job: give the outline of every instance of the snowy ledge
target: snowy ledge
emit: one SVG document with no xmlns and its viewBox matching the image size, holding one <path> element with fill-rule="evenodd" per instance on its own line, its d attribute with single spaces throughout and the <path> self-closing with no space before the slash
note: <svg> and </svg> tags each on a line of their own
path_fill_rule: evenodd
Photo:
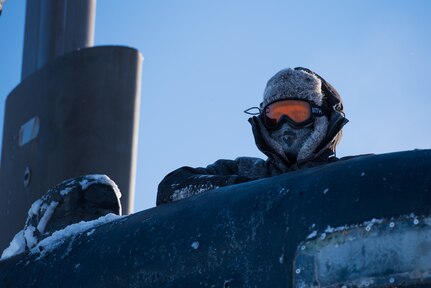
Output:
<svg viewBox="0 0 431 288">
<path fill-rule="evenodd" d="M 44 239 L 37 243 L 35 247 L 30 250 L 30 254 L 34 254 L 41 253 L 41 257 L 46 253 L 53 250 L 65 242 L 65 240 L 73 236 L 75 236 L 84 232 L 115 220 L 120 219 L 127 216 L 121 216 L 110 213 L 95 220 L 89 221 L 83 221 L 67 226 L 63 229 L 55 232 L 50 236 Z M 26 244 L 25 239 L 24 230 L 17 233 L 11 242 L 9 247 L 4 250 L 0 260 L 4 260 L 11 257 L 19 254 L 25 252 Z M 87 236 L 91 235 L 94 231 L 94 230 L 87 232 Z"/>
</svg>

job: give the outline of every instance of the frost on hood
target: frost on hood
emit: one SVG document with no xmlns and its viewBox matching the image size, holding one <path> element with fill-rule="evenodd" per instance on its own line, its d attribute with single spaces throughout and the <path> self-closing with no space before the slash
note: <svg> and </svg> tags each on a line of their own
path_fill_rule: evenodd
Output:
<svg viewBox="0 0 431 288">
<path fill-rule="evenodd" d="M 397 286 L 403 284 L 428 284 L 431 288 L 431 217 L 410 215 L 392 219 L 373 219 L 357 225 L 347 225 L 334 228 L 329 226 L 323 231 L 313 231 L 306 240 L 298 246 L 294 261 L 295 287 L 366 287 L 370 286 L 377 287 Z"/>
<path fill-rule="evenodd" d="M 59 184 L 33 203 L 28 211 L 28 216 L 23 229 L 16 234 L 10 243 L 9 247 L 4 250 L 0 259 L 2 260 L 29 250 L 34 251 L 34 248 L 41 247 L 41 243 L 46 244 L 45 240 L 50 241 L 71 235 L 71 233 L 79 233 L 83 229 L 87 229 L 88 225 L 100 225 L 107 219 L 111 222 L 114 214 L 106 214 L 110 212 L 105 212 L 106 218 L 95 215 L 92 218 L 97 220 L 82 222 L 75 224 L 71 221 L 56 229 L 63 229 L 58 231 L 46 231 L 47 226 L 55 212 L 56 208 L 64 204 L 67 200 L 70 193 L 79 193 L 88 189 L 91 185 L 100 184 L 109 186 L 115 195 L 113 199 L 118 202 L 119 213 L 121 216 L 121 205 L 119 200 L 121 194 L 116 184 L 105 175 L 87 175 L 78 178 L 66 180 Z M 69 205 L 78 205 L 76 202 L 66 203 Z M 56 220 L 61 219 L 57 216 Z"/>
</svg>

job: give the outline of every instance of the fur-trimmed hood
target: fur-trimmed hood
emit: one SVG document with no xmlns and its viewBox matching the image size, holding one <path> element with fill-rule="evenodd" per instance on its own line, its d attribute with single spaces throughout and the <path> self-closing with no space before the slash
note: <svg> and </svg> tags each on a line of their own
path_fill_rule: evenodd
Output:
<svg viewBox="0 0 431 288">
<path fill-rule="evenodd" d="M 260 116 L 255 116 L 249 119 L 252 126 L 256 144 L 261 151 L 268 156 L 268 161 L 272 162 L 282 170 L 291 170 L 297 167 L 308 166 L 308 162 L 319 161 L 324 161 L 331 157 L 335 157 L 335 148 L 340 139 L 343 126 L 348 122 L 344 115 L 341 97 L 335 89 L 320 76 L 307 68 L 298 67 L 294 69 L 283 69 L 272 77 L 268 82 L 264 92 L 264 97 L 261 108 L 275 101 L 283 99 L 302 99 L 310 101 L 321 107 L 325 110 L 327 117 L 317 118 L 315 123 L 316 127 L 310 138 L 306 142 L 298 155 L 298 159 L 296 163 L 289 163 L 284 154 L 277 143 L 270 139 L 269 134 L 262 122 Z"/>
</svg>

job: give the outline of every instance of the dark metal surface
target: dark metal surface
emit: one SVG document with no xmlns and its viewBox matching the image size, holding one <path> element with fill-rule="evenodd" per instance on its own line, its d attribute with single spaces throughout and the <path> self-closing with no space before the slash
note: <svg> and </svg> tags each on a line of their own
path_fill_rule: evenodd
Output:
<svg viewBox="0 0 431 288">
<path fill-rule="evenodd" d="M 55 58 L 78 49 L 93 46 L 94 40 L 95 13 L 96 9 L 96 0 L 27 0 L 24 45 L 22 71 L 22 79 L 24 79 L 41 68 Z"/>
<path fill-rule="evenodd" d="M 91 234 L 83 233 L 66 241 L 52 252 L 25 254 L 0 262 L 0 286 L 5 287 L 292 287 L 294 265 L 293 260 L 299 245 L 314 231 L 321 233 L 330 227 L 362 224 L 373 219 L 387 219 L 411 214 L 429 216 L 431 212 L 431 150 L 422 150 L 361 157 L 265 179 L 218 189 L 174 203 L 143 211 L 101 226 Z M 423 283 L 418 283 L 416 287 L 430 287 Z"/>
<path fill-rule="evenodd" d="M 136 167 L 137 136 L 139 109 L 142 55 L 136 50 L 131 48 L 115 46 L 107 46 L 82 49 L 60 57 L 26 79 L 11 92 L 6 101 L 2 151 L 0 198 L 0 249 L 4 249 L 17 231 L 22 229 L 31 203 L 41 196 L 49 189 L 64 180 L 86 174 L 106 174 L 117 183 L 123 193 L 122 204 L 124 213 L 130 213 L 133 208 L 134 178 Z"/>
</svg>

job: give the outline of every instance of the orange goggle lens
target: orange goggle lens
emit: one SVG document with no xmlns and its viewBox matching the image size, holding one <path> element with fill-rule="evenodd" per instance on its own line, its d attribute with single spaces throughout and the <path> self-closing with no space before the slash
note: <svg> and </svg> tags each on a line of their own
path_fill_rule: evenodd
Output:
<svg viewBox="0 0 431 288">
<path fill-rule="evenodd" d="M 311 111 L 311 107 L 309 103 L 305 101 L 297 100 L 281 100 L 283 101 L 278 101 L 271 104 L 266 107 L 265 111 L 265 115 L 275 123 L 284 115 L 288 116 L 292 120 L 297 123 L 301 123 L 306 121 L 310 119 L 312 114 Z"/>
</svg>

